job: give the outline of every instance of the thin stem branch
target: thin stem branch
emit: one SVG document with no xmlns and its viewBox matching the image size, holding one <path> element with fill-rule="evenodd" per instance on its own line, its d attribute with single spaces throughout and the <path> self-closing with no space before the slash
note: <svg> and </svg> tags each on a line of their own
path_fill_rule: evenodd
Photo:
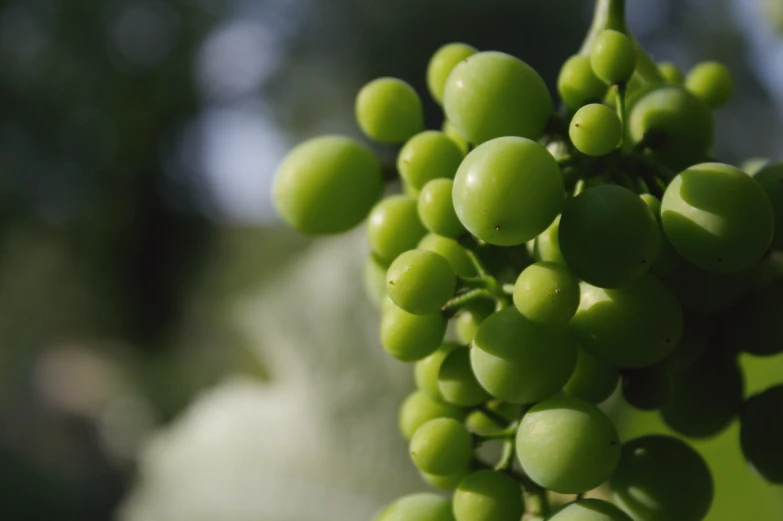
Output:
<svg viewBox="0 0 783 521">
<path fill-rule="evenodd" d="M 494 470 L 504 470 L 511 469 L 513 464 L 513 460 L 515 455 L 515 440 L 514 436 L 506 439 L 503 444 L 502 453 L 500 459 L 496 465 Z"/>
<path fill-rule="evenodd" d="M 504 427 L 510 425 L 511 421 L 499 414 L 491 410 L 485 403 L 480 405 L 476 407 L 476 411 L 477 410 L 486 416 L 492 421 L 499 426 Z"/>
<path fill-rule="evenodd" d="M 487 278 L 489 274 L 485 268 L 475 252 L 470 249 L 465 248 L 471 263 L 476 271 L 479 277 Z"/>
<path fill-rule="evenodd" d="M 626 137 L 628 133 L 626 118 L 626 96 L 627 86 L 624 82 L 623 84 L 617 84 L 612 86 L 616 94 L 616 107 L 618 118 L 620 119 L 622 131 L 620 147 L 622 148 L 627 139 Z"/>
<path fill-rule="evenodd" d="M 495 300 L 495 295 L 487 289 L 481 288 L 476 288 L 451 298 L 441 309 L 442 312 L 447 313 L 456 312 L 467 304 L 475 300 L 482 298 L 493 300 Z"/>
</svg>

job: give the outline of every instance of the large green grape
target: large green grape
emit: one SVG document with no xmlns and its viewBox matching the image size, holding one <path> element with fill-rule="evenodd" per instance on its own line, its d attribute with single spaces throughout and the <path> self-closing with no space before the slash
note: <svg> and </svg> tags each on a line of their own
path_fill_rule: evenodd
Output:
<svg viewBox="0 0 783 521">
<path fill-rule="evenodd" d="M 783 249 L 783 162 L 775 162 L 765 165 L 753 174 L 754 179 L 759 183 L 766 193 L 769 198 L 772 205 L 775 216 L 775 230 L 772 247 L 777 250 Z"/>
<path fill-rule="evenodd" d="M 458 421 L 464 420 L 465 414 L 462 409 L 456 406 L 444 403 L 432 397 L 421 391 L 416 391 L 408 396 L 401 404 L 398 415 L 398 422 L 401 433 L 406 440 L 410 440 L 418 428 L 423 424 L 433 419 L 443 417 L 452 418 Z"/>
<path fill-rule="evenodd" d="M 427 233 L 419 218 L 417 208 L 417 202 L 415 198 L 407 195 L 393 195 L 379 202 L 370 212 L 367 229 L 368 241 L 372 249 L 380 259 L 390 263 L 396 259 L 401 253 L 415 248 L 420 239 Z"/>
<path fill-rule="evenodd" d="M 635 45 L 629 37 L 618 31 L 607 29 L 602 31 L 597 35 L 590 53 L 590 59 L 592 67 L 597 77 L 610 85 L 626 83 L 630 80 L 636 67 L 637 57 Z"/>
<path fill-rule="evenodd" d="M 749 398 L 744 405 L 741 417 L 740 442 L 743 453 L 748 462 L 768 481 L 778 484 L 783 484 L 783 451 L 781 445 L 783 434 L 783 385 L 777 385 Z"/>
<path fill-rule="evenodd" d="M 493 396 L 509 402 L 523 404 L 536 402 L 557 393 L 568 380 L 576 364 L 577 345 L 564 327 L 537 324 L 525 318 L 512 306 L 492 315 L 482 323 L 473 341 L 471 356 L 473 370 L 480 384 Z"/>
<path fill-rule="evenodd" d="M 577 363 L 573 373 L 562 390 L 568 395 L 576 397 L 594 403 L 598 403 L 607 399 L 613 392 L 617 386 L 619 375 L 618 369 L 596 358 L 581 348 L 578 351 Z"/>
<path fill-rule="evenodd" d="M 756 356 L 768 356 L 775 355 L 783 351 L 783 281 L 778 281 L 771 285 L 758 288 L 740 300 L 722 315 L 719 332 L 722 340 L 735 351 L 741 350 Z"/>
<path fill-rule="evenodd" d="M 381 194 L 383 184 L 380 162 L 368 148 L 350 138 L 331 135 L 309 140 L 292 149 L 277 169 L 273 191 L 273 199 L 276 209 L 285 221 L 302 233 L 312 235 L 341 233 L 359 224 L 366 216 Z"/>
<path fill-rule="evenodd" d="M 446 237 L 457 238 L 466 233 L 465 229 L 457 217 L 452 199 L 453 183 L 452 179 L 434 179 L 426 184 L 422 189 L 418 199 L 418 210 L 420 218 L 425 227 L 432 232 Z"/>
<path fill-rule="evenodd" d="M 580 292 L 579 283 L 572 273 L 562 265 L 554 263 L 540 262 L 528 266 L 519 276 L 515 284 L 513 296 L 513 302 L 518 311 L 528 319 L 537 323 L 552 325 L 565 325 L 572 318 L 578 307 L 580 299 Z"/>
<path fill-rule="evenodd" d="M 758 183 L 754 179 L 735 167 L 716 163 L 703 163 L 689 168 L 678 175 L 669 185 L 662 200 L 662 222 L 667 237 L 679 254 L 690 262 L 705 270 L 720 273 L 740 271 L 753 265 L 760 260 L 771 244 L 774 232 L 774 213 L 768 197 Z"/>
<path fill-rule="evenodd" d="M 648 274 L 626 287 L 619 289 L 602 289 L 582 282 L 580 306 L 569 325 L 584 349 L 597 358 L 619 368 L 637 368 L 651 365 L 662 360 L 675 349 L 682 335 L 683 321 L 683 310 L 676 298 L 658 278 Z"/>
<path fill-rule="evenodd" d="M 572 118 L 569 128 L 569 136 L 577 150 L 589 156 L 603 156 L 617 148 L 621 141 L 623 132 L 623 126 L 616 112 L 607 106 L 599 103 L 594 103 L 581 107 Z"/>
<path fill-rule="evenodd" d="M 709 469 L 700 455 L 683 441 L 669 436 L 651 435 L 629 440 L 623 446 L 620 464 L 609 483 L 619 505 L 636 519 L 647 521 L 700 521 L 704 519 L 711 505 L 714 493 L 713 480 Z"/>
<path fill-rule="evenodd" d="M 465 277 L 476 276 L 476 271 L 464 247 L 459 244 L 456 240 L 431 233 L 423 237 L 416 246 L 420 249 L 431 251 L 439 254 L 447 260 L 456 274 Z"/>
<path fill-rule="evenodd" d="M 589 56 L 581 55 L 574 55 L 564 63 L 560 71 L 557 82 L 557 89 L 561 98 L 569 107 L 576 109 L 588 103 L 599 102 L 606 95 L 607 85 L 595 75 L 591 65 Z"/>
<path fill-rule="evenodd" d="M 407 141 L 398 154 L 397 163 L 397 168 L 401 178 L 410 186 L 417 190 L 421 190 L 430 180 L 442 178 L 453 178 L 463 158 L 463 154 L 454 140 L 442 132 L 429 130 L 417 134 Z"/>
<path fill-rule="evenodd" d="M 491 244 L 506 246 L 522 244 L 538 235 L 548 227 L 562 208 L 565 192 L 561 173 L 556 161 L 542 145 L 528 139 L 519 137 L 503 137 L 487 142 L 470 152 L 458 169 L 453 186 L 453 202 L 457 215 L 464 226 L 477 237 Z"/>
<path fill-rule="evenodd" d="M 437 313 L 454 293 L 456 286 L 456 277 L 450 265 L 445 258 L 436 253 L 421 249 L 414 249 L 401 254 L 394 261 L 388 269 L 386 278 L 387 284 L 386 291 L 396 305 L 411 313 L 423 315 Z"/>
<path fill-rule="evenodd" d="M 578 398 L 567 396 L 555 396 L 534 406 L 524 416 L 520 424 L 516 439 L 516 452 L 523 471 L 537 484 L 549 490 L 569 494 L 581 493 L 597 487 L 609 478 L 615 470 L 620 459 L 620 441 L 616 430 L 610 419 L 594 405 Z"/>
<path fill-rule="evenodd" d="M 685 80 L 685 85 L 688 90 L 709 104 L 711 107 L 716 108 L 725 104 L 730 98 L 733 92 L 733 80 L 731 74 L 725 65 L 714 61 L 706 61 L 696 65 L 688 74 Z"/>
<path fill-rule="evenodd" d="M 422 315 L 412 314 L 392 304 L 383 313 L 380 328 L 380 336 L 381 344 L 386 351 L 394 357 L 402 361 L 411 362 L 420 360 L 431 354 L 441 345 L 446 329 L 446 320 L 441 313 Z"/>
<path fill-rule="evenodd" d="M 423 110 L 420 98 L 413 88 L 401 79 L 385 77 L 371 81 L 362 88 L 356 97 L 355 111 L 358 124 L 364 133 L 369 137 L 377 141 L 387 143 L 402 143 L 424 128 Z"/>
<path fill-rule="evenodd" d="M 403 497 L 396 500 L 382 510 L 372 521 L 454 521 L 451 501 L 435 493 L 415 493 Z"/>
<path fill-rule="evenodd" d="M 491 470 L 480 470 L 467 475 L 459 485 L 455 492 L 453 500 L 453 509 L 456 521 L 519 521 L 524 511 L 524 502 L 519 484 L 512 478 L 500 472 Z"/>
<path fill-rule="evenodd" d="M 473 457 L 473 439 L 466 427 L 461 423 L 451 418 L 440 417 L 429 421 L 419 426 L 410 441 L 410 455 L 417 468 L 429 474 L 440 475 L 449 475 L 465 470 Z"/>
<path fill-rule="evenodd" d="M 703 160 L 712 144 L 714 133 L 713 116 L 707 104 L 680 86 L 670 85 L 648 92 L 634 103 L 630 110 L 629 127 L 630 135 L 634 143 L 638 143 L 649 133 L 656 133 L 651 145 L 655 158 L 670 168 L 679 170 Z"/>
<path fill-rule="evenodd" d="M 451 351 L 442 363 L 438 375 L 438 388 L 445 401 L 452 404 L 462 406 L 475 406 L 489 399 L 489 395 L 479 384 L 472 370 L 469 351 L 468 347 L 459 347 Z"/>
<path fill-rule="evenodd" d="M 659 227 L 653 214 L 641 198 L 630 190 L 616 185 L 600 185 L 588 189 L 566 203 L 561 217 L 559 229 L 559 244 L 566 263 L 573 273 L 592 285 L 608 288 L 623 287 L 643 276 L 659 256 L 661 243 Z"/>
<path fill-rule="evenodd" d="M 592 498 L 590 499 L 579 499 L 565 505 L 547 518 L 547 521 L 632 521 L 628 515 L 610 502 Z"/>
<path fill-rule="evenodd" d="M 443 103 L 444 92 L 447 80 L 451 72 L 457 64 L 478 52 L 474 47 L 463 43 L 450 43 L 439 48 L 432 56 L 428 64 L 426 76 L 428 88 L 433 98 L 439 105 Z"/>
<path fill-rule="evenodd" d="M 543 133 L 553 111 L 553 104 L 545 83 L 538 73 L 523 61 L 502 52 L 481 52 L 471 56 L 454 67 L 446 83 L 443 101 L 446 117 L 468 141 L 478 145 L 492 139 L 504 136 L 517 136 L 537 140 Z"/>
<path fill-rule="evenodd" d="M 440 391 L 438 385 L 438 377 L 441 366 L 446 357 L 451 351 L 460 347 L 460 344 L 453 342 L 444 342 L 437 350 L 430 355 L 416 363 L 414 369 L 414 376 L 417 387 L 432 398 L 443 401 L 443 396 Z"/>
</svg>

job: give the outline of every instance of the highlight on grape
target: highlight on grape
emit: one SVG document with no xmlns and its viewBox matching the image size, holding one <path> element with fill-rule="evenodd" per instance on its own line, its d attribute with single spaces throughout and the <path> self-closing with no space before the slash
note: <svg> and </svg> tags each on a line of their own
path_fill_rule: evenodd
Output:
<svg viewBox="0 0 783 521">
<path fill-rule="evenodd" d="M 684 439 L 715 437 L 737 418 L 741 426 L 740 445 L 746 460 L 770 483 L 783 484 L 783 384 L 748 397 L 737 358 L 741 352 L 763 357 L 783 352 L 783 268 L 770 254 L 783 246 L 783 163 L 757 162 L 743 169 L 713 159 L 714 112 L 727 102 L 733 91 L 731 72 L 719 62 L 705 61 L 684 74 L 669 62 L 655 63 L 627 30 L 623 0 L 597 0 L 593 24 L 580 50 L 564 62 L 557 80 L 557 105 L 538 72 L 516 57 L 458 42 L 444 45 L 432 57 L 425 74 L 430 95 L 444 110 L 442 129 L 425 129 L 420 94 L 402 79 L 384 77 L 370 82 L 356 96 L 357 125 L 368 138 L 398 150 L 396 165 L 384 165 L 367 145 L 343 136 L 321 136 L 294 147 L 277 170 L 273 201 L 284 220 L 305 235 L 340 234 L 365 222 L 370 251 L 363 277 L 369 298 L 380 311 L 380 344 L 393 358 L 413 364 L 417 389 L 399 407 L 399 426 L 422 478 L 440 493 L 418 493 L 398 499 L 377 514 L 375 521 L 519 521 L 521 517 L 554 521 L 700 521 L 708 514 L 715 492 L 710 469 L 700 455 L 681 438 L 659 434 L 621 440 L 611 419 L 598 406 L 619 388 L 626 401 L 640 410 L 658 410 L 664 422 Z M 476 449 L 492 440 L 503 446 L 496 461 L 487 461 Z M 550 507 L 551 492 L 575 496 L 555 510 Z M 599 499 L 582 497 L 599 486 L 612 492 Z"/>
</svg>

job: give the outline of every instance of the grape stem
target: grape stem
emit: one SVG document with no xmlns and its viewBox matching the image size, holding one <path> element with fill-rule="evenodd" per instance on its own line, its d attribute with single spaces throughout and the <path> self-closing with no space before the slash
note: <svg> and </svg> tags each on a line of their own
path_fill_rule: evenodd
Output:
<svg viewBox="0 0 783 521">
<path fill-rule="evenodd" d="M 478 257 L 475 252 L 470 249 L 466 248 L 467 255 L 470 261 L 477 273 L 479 277 L 484 278 L 489 277 L 489 274 Z"/>
<path fill-rule="evenodd" d="M 449 316 L 453 316 L 456 312 L 467 304 L 475 300 L 484 298 L 485 299 L 496 300 L 494 293 L 484 288 L 475 288 L 454 297 L 447 301 L 445 305 L 441 309 L 441 311 Z"/>
<path fill-rule="evenodd" d="M 616 92 L 616 108 L 618 117 L 621 123 L 622 133 L 620 148 L 627 140 L 626 138 L 627 134 L 626 111 L 626 94 L 627 86 L 624 82 L 623 84 L 616 84 L 611 87 Z"/>
<path fill-rule="evenodd" d="M 515 455 L 515 439 L 513 435 L 505 439 L 503 443 L 502 453 L 499 462 L 495 465 L 495 470 L 502 471 L 507 470 L 512 468 L 514 455 Z"/>
</svg>

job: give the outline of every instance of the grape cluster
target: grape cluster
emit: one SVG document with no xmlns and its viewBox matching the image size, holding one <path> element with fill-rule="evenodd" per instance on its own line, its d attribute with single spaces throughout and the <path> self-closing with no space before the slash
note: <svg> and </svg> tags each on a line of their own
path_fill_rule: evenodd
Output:
<svg viewBox="0 0 783 521">
<path fill-rule="evenodd" d="M 380 338 L 383 348 L 396 359 L 415 364 L 416 391 L 400 406 L 399 424 L 415 466 L 434 488 L 454 491 L 452 500 L 428 492 L 400 498 L 378 514 L 376 521 L 517 521 L 524 515 L 558 521 L 699 521 L 707 515 L 714 493 L 711 472 L 699 454 L 679 438 L 659 434 L 621 441 L 611 419 L 597 406 L 620 388 L 625 401 L 642 410 L 657 410 L 673 431 L 688 439 L 715 436 L 739 417 L 742 449 L 749 463 L 770 482 L 783 484 L 783 385 L 746 398 L 738 354 L 769 356 L 783 350 L 783 269 L 770 253 L 783 247 L 783 163 L 757 162 L 743 170 L 711 159 L 713 112 L 732 96 L 732 78 L 725 66 L 715 62 L 698 63 L 686 76 L 670 63 L 655 64 L 629 34 L 622 19 L 623 2 L 599 1 L 595 21 L 582 51 L 564 62 L 557 83 L 561 106 L 556 110 L 543 78 L 523 61 L 502 52 L 480 51 L 463 43 L 446 44 L 433 55 L 427 70 L 428 90 L 445 114 L 442 130 L 426 130 L 419 94 L 401 79 L 380 78 L 361 88 L 356 101 L 357 124 L 369 139 L 399 147 L 396 164 L 384 166 L 368 146 L 341 135 L 315 138 L 293 149 L 277 171 L 274 202 L 283 218 L 305 235 L 342 233 L 366 220 L 369 248 L 364 285 L 381 312 Z M 497 461 L 487 461 L 476 449 L 491 440 L 501 440 L 503 450 Z M 546 491 L 578 496 L 552 513 Z M 607 483 L 613 501 L 581 496 Z"/>
</svg>

